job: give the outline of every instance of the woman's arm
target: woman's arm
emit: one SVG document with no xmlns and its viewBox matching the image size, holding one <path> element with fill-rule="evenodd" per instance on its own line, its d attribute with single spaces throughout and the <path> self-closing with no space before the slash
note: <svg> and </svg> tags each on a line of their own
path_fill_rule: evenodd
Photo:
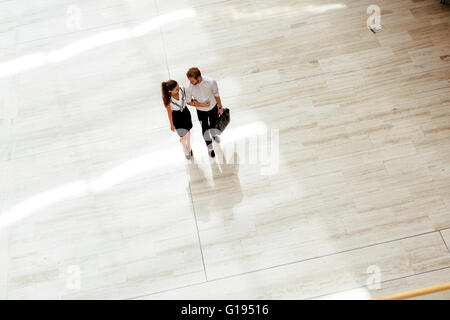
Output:
<svg viewBox="0 0 450 320">
<path fill-rule="evenodd" d="M 165 106 L 166 110 L 167 110 L 170 123 L 171 129 L 173 131 L 175 131 L 175 126 L 173 124 L 172 111 L 170 107 L 170 105 L 166 105 L 168 106 Z"/>
<path fill-rule="evenodd" d="M 192 100 L 189 102 L 187 102 L 188 105 L 196 107 L 198 106 L 198 102 L 196 100 Z"/>
</svg>

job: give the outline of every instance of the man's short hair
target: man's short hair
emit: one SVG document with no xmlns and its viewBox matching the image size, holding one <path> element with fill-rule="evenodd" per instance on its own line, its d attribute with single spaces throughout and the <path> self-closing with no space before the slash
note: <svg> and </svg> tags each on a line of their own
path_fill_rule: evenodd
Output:
<svg viewBox="0 0 450 320">
<path fill-rule="evenodd" d="M 192 67 L 194 68 L 190 68 L 187 72 L 187 74 L 186 74 L 188 78 L 192 78 L 196 79 L 201 76 L 201 72 L 200 71 L 197 67 Z"/>
</svg>

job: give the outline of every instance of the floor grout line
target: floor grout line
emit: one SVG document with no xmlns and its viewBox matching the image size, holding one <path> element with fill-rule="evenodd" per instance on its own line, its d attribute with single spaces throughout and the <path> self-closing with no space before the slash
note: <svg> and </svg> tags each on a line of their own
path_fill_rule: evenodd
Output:
<svg viewBox="0 0 450 320">
<path fill-rule="evenodd" d="M 410 275 L 392 279 L 386 280 L 375 284 L 383 284 L 388 283 L 394 281 L 410 278 L 434 272 L 450 269 L 450 265 L 446 267 L 440 268 L 432 270 L 422 272 Z M 311 300 L 316 299 L 322 297 L 333 295 L 353 290 L 365 288 L 368 289 L 367 286 L 357 286 L 359 287 L 355 287 L 344 290 L 337 291 L 330 293 L 325 294 L 307 298 L 303 300 Z"/>
<path fill-rule="evenodd" d="M 204 282 L 192 284 L 186 286 L 169 289 L 137 297 L 129 298 L 132 299 L 136 299 L 142 297 L 150 296 L 171 291 L 173 291 L 185 288 L 192 287 L 203 284 L 234 278 L 241 276 L 273 269 L 281 268 L 286 266 L 305 262 L 319 259 L 333 256 L 341 254 L 364 249 L 376 246 L 399 241 L 416 237 L 435 233 L 440 231 L 431 231 L 429 232 L 423 233 L 410 236 L 387 241 L 368 245 L 351 249 L 336 252 L 329 254 L 306 259 L 302 260 L 299 260 L 269 267 L 250 271 L 219 278 L 208 280 Z M 203 253 L 202 256 L 203 259 Z"/>
<path fill-rule="evenodd" d="M 450 253 L 450 251 L 449 247 L 446 242 L 443 236 L 442 231 L 443 230 L 439 230 L 439 232 L 444 243 L 449 253 Z"/>
<path fill-rule="evenodd" d="M 254 273 L 282 267 L 295 264 L 314 260 L 333 256 L 345 253 L 351 252 L 368 248 L 380 245 L 403 240 L 425 235 L 431 234 L 437 231 L 431 231 L 429 232 L 423 233 L 406 237 L 393 240 L 390 240 L 382 242 L 345 250 L 319 256 L 311 258 L 290 262 L 283 264 L 273 266 L 261 269 L 253 270 L 248 272 L 215 279 L 210 281 L 224 280 L 238 276 Z"/>
<path fill-rule="evenodd" d="M 86 32 L 98 31 L 102 32 L 104 28 L 117 27 L 124 25 L 128 25 L 131 23 L 141 23 L 146 20 L 142 18 L 136 19 L 131 18 L 123 21 L 114 22 L 98 26 L 87 28 L 77 31 L 72 31 L 60 34 L 32 39 L 19 42 L 16 43 L 20 45 L 41 41 L 41 42 L 56 38 L 64 38 L 64 37 L 82 33 L 88 31 Z M 220 0 L 216 2 L 205 3 L 205 4 L 192 7 L 193 9 L 202 8 L 217 4 L 224 2 L 224 0 Z M 155 0 L 155 5 L 157 9 L 157 15 L 151 15 L 145 19 L 152 19 L 161 16 L 158 6 L 158 1 Z M 12 26 L 13 29 L 23 25 Z M 0 33 L 6 33 L 11 31 L 9 30 Z M 118 6 L 111 6 L 111 8 L 116 7 L 120 7 Z M 12 20 L 16 19 L 13 16 Z M 7 0 L 12 2 L 13 0 Z M 66 7 L 66 5 L 63 6 Z M 0 2 L 1 3 L 5 2 Z"/>
<path fill-rule="evenodd" d="M 203 268 L 205 276 L 206 282 L 208 282 L 208 278 L 207 274 L 206 269 L 204 258 L 203 250 L 201 242 L 200 234 L 198 226 L 197 216 L 196 215 L 195 206 L 193 200 L 191 186 L 190 180 L 189 182 L 189 198 L 190 196 L 192 206 L 195 223 L 196 227 L 200 251 L 202 260 Z"/>
<path fill-rule="evenodd" d="M 194 286 L 204 284 L 208 282 L 209 281 L 201 281 L 203 282 L 198 282 L 175 288 L 171 289 L 162 290 L 154 293 L 150 294 L 141 295 L 129 298 L 123 299 L 126 300 L 136 300 L 141 298 L 148 297 L 154 295 L 165 293 L 171 291 L 187 288 L 194 287 Z"/>
<path fill-rule="evenodd" d="M 159 30 L 161 38 L 164 55 L 164 58 L 167 72 L 169 79 L 171 79 L 169 67 L 168 63 L 167 52 L 165 41 L 164 34 L 162 30 L 162 26 L 159 26 Z M 155 5 L 157 12 L 157 16 L 160 16 L 158 1 L 154 0 Z"/>
</svg>

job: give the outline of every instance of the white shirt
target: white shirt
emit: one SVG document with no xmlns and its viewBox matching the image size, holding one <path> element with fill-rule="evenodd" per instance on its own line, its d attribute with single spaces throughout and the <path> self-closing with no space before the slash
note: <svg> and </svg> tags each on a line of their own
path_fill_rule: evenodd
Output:
<svg viewBox="0 0 450 320">
<path fill-rule="evenodd" d="M 180 87 L 179 94 L 179 100 L 175 99 L 176 98 L 171 97 L 170 104 L 171 110 L 174 111 L 179 111 L 185 108 L 186 106 L 186 100 L 185 95 L 182 89 Z"/>
<path fill-rule="evenodd" d="M 186 87 L 186 100 L 189 104 L 193 98 L 201 103 L 210 102 L 210 107 L 197 107 L 196 109 L 200 111 L 208 111 L 214 108 L 217 103 L 215 97 L 219 97 L 219 93 L 218 86 L 216 80 L 206 76 L 202 76 L 202 82 L 196 85 L 192 85 L 190 82 Z"/>
</svg>

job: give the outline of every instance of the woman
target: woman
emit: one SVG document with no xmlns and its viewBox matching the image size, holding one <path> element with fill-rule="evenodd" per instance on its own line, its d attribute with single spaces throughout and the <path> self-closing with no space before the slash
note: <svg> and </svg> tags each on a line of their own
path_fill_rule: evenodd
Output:
<svg viewBox="0 0 450 320">
<path fill-rule="evenodd" d="M 162 98 L 167 111 L 172 131 L 176 130 L 180 138 L 180 139 L 186 159 L 190 160 L 192 158 L 193 154 L 190 141 L 190 131 L 192 128 L 191 114 L 188 108 L 187 109 L 185 92 L 184 88 L 180 90 L 177 82 L 173 80 L 169 80 L 168 82 L 162 82 Z"/>
</svg>

